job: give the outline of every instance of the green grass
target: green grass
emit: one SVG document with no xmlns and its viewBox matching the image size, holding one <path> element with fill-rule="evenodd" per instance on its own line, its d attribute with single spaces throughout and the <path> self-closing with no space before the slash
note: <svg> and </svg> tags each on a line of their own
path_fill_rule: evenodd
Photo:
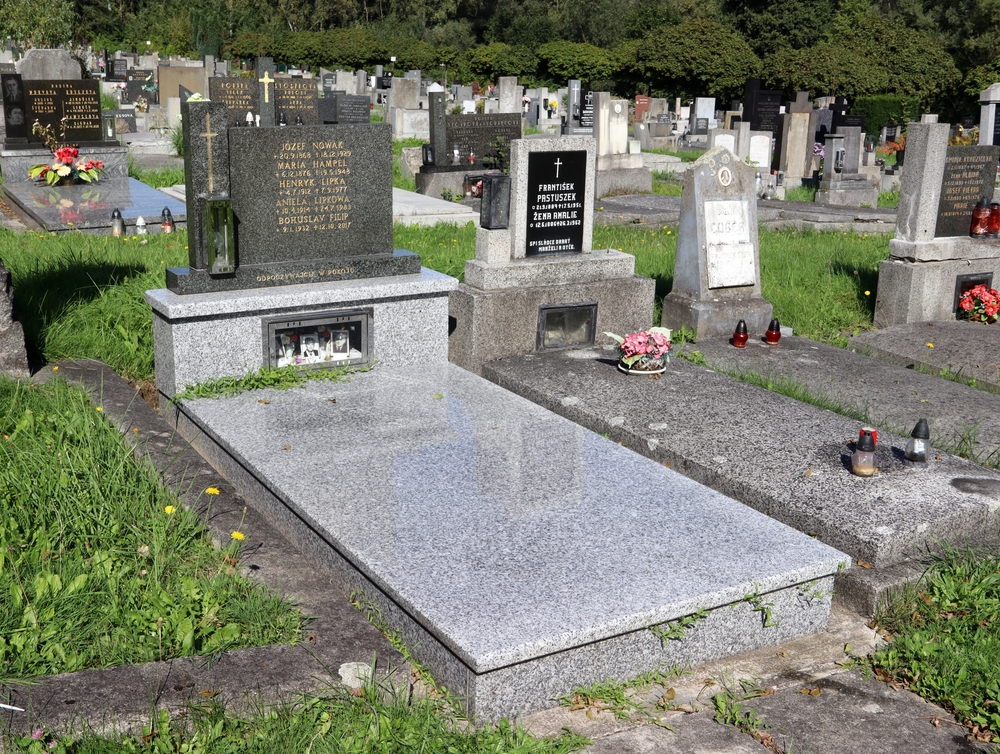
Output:
<svg viewBox="0 0 1000 754">
<path fill-rule="evenodd" d="M 878 207 L 897 207 L 900 200 L 900 193 L 897 189 L 893 191 L 884 191 L 879 194 L 878 203 Z"/>
<path fill-rule="evenodd" d="M 186 233 L 147 236 L 145 244 L 135 238 L 125 240 L 104 236 L 81 234 L 48 235 L 36 233 L 16 234 L 0 228 L 0 242 L 5 266 L 11 271 L 17 296 L 18 316 L 24 327 L 30 359 L 37 363 L 66 359 L 91 358 L 102 360 L 128 380 L 152 380 L 154 373 L 151 316 L 143 295 L 145 290 L 165 287 L 165 267 L 187 264 Z"/>
<path fill-rule="evenodd" d="M 880 629 L 889 633 L 890 643 L 873 653 L 871 660 L 877 670 L 904 682 L 915 692 L 955 713 L 959 719 L 979 728 L 982 740 L 1000 741 L 1000 668 L 996 660 L 1000 655 L 1000 555 L 950 550 L 938 558 L 918 584 L 907 588 L 884 607 L 876 619 Z"/>
<path fill-rule="evenodd" d="M 684 162 L 691 162 L 695 161 L 704 154 L 704 150 L 685 150 L 675 151 L 663 149 L 644 150 L 649 153 L 672 156 L 680 158 Z"/>
<path fill-rule="evenodd" d="M 0 587 L 5 609 L 0 610 L 0 664 L 7 679 L 30 677 L 291 641 L 298 637 L 301 616 L 289 605 L 236 573 L 238 541 L 221 551 L 212 545 L 197 515 L 184 509 L 127 450 L 119 433 L 81 389 L 57 379 L 42 386 L 0 378 Z"/>
<path fill-rule="evenodd" d="M 322 694 L 305 696 L 244 717 L 230 714 L 216 700 L 190 702 L 183 714 L 172 719 L 165 709 L 154 717 L 139 734 L 103 737 L 93 733 L 57 738 L 46 733 L 38 743 L 27 737 L 9 741 L 7 751 L 43 754 L 50 740 L 55 740 L 54 754 L 101 754 L 141 752 L 160 754 L 179 752 L 226 754 L 272 754 L 276 752 L 324 754 L 393 754 L 400 752 L 435 754 L 567 754 L 585 747 L 590 741 L 565 729 L 558 738 L 532 738 L 524 729 L 505 720 L 495 725 L 473 726 L 449 709 L 443 701 L 434 697 L 412 697 L 395 690 L 389 681 L 369 681 L 356 692 L 339 686 Z"/>
<path fill-rule="evenodd" d="M 786 189 L 785 200 L 786 201 L 814 202 L 817 188 L 813 186 L 804 185 L 793 188 Z"/>
<path fill-rule="evenodd" d="M 421 139 L 413 137 L 411 138 L 393 141 L 392 152 L 393 152 L 392 165 L 392 178 L 394 187 L 403 189 L 412 192 L 416 192 L 416 183 L 414 177 L 406 178 L 402 175 L 401 166 L 401 154 L 403 148 L 420 147 L 428 142 Z"/>
<path fill-rule="evenodd" d="M 136 165 L 130 157 L 128 161 L 128 169 L 129 177 L 134 178 L 154 188 L 162 188 L 185 183 L 184 168 L 167 168 L 149 169 Z"/>
<path fill-rule="evenodd" d="M 660 195 L 680 197 L 682 193 L 683 186 L 678 183 L 670 181 L 657 180 L 654 173 L 654 179 L 652 185 L 652 193 Z"/>
</svg>

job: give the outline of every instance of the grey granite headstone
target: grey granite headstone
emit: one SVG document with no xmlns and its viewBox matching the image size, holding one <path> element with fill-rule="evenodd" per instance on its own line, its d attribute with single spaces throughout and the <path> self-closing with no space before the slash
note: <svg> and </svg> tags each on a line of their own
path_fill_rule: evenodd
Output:
<svg viewBox="0 0 1000 754">
<path fill-rule="evenodd" d="M 228 122 L 234 126 L 244 126 L 247 112 L 257 115 L 259 111 L 257 104 L 259 84 L 251 79 L 232 77 L 213 77 L 208 80 L 209 90 L 209 98 L 213 101 L 218 101 L 226 104 Z"/>
<path fill-rule="evenodd" d="M 70 54 L 68 50 L 54 49 L 32 48 L 27 51 L 24 56 L 16 65 L 17 71 L 26 80 L 79 80 L 83 77 L 80 65 Z"/>
<path fill-rule="evenodd" d="M 227 134 L 227 109 L 225 103 L 212 101 L 189 101 L 181 103 L 185 157 L 185 179 L 188 210 L 187 214 L 189 235 L 189 263 L 192 271 L 199 271 L 207 277 L 208 255 L 204 245 L 203 209 L 205 200 L 228 198 L 230 190 L 229 167 L 229 142 Z"/>
<path fill-rule="evenodd" d="M 756 198 L 756 169 L 739 160 L 728 150 L 717 147 L 705 152 L 685 174 L 674 277 L 672 290 L 664 300 L 661 325 L 675 329 L 685 326 L 693 330 L 697 338 L 731 335 L 739 319 L 745 320 L 750 334 L 762 335 L 772 315 L 772 305 L 761 297 L 761 291 Z"/>
<path fill-rule="evenodd" d="M 261 127 L 274 127 L 277 123 L 277 115 L 275 103 L 275 66 L 272 59 L 267 57 L 260 57 L 255 60 L 255 77 L 258 83 L 257 103 L 259 111 Z"/>
<path fill-rule="evenodd" d="M 296 123 L 296 118 L 301 118 L 304 125 L 319 125 L 319 106 L 318 91 L 315 81 L 311 79 L 285 78 L 279 78 L 275 83 L 275 107 L 279 115 L 283 112 L 287 122 L 290 126 Z"/>
<path fill-rule="evenodd" d="M 649 123 L 637 121 L 634 124 L 633 129 L 636 139 L 639 141 L 642 151 L 650 151 L 653 147 L 653 143 L 648 124 Z"/>
</svg>

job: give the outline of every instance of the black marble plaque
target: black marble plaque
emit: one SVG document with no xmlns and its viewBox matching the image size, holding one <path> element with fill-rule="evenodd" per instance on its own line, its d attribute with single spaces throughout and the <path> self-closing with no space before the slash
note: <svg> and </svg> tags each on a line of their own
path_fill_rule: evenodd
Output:
<svg viewBox="0 0 1000 754">
<path fill-rule="evenodd" d="M 297 117 L 301 117 L 304 125 L 319 125 L 319 105 L 317 85 L 315 79 L 289 78 L 280 78 L 275 81 L 275 107 L 280 119 L 280 113 L 284 113 L 288 125 L 294 125 Z"/>
<path fill-rule="evenodd" d="M 105 79 L 110 82 L 123 82 L 127 81 L 128 60 L 122 59 L 110 59 L 106 61 L 106 74 Z"/>
<path fill-rule="evenodd" d="M 137 97 L 141 96 L 145 98 L 149 104 L 155 104 L 155 93 L 146 89 L 146 87 L 150 87 L 154 79 L 154 73 L 147 70 L 136 69 L 127 71 L 127 77 L 124 102 L 134 103 Z"/>
<path fill-rule="evenodd" d="M 370 123 L 371 103 L 370 97 L 344 94 L 335 94 L 337 124 L 365 124 Z"/>
<path fill-rule="evenodd" d="M 134 110 L 130 109 L 121 109 L 119 110 L 109 110 L 103 111 L 103 116 L 110 116 L 115 118 L 115 134 L 137 133 L 137 124 Z"/>
<path fill-rule="evenodd" d="M 696 118 L 692 133 L 696 135 L 707 135 L 709 130 L 709 118 Z"/>
<path fill-rule="evenodd" d="M 5 135 L 7 140 L 20 139 L 27 139 L 30 132 L 30 126 L 26 110 L 23 81 L 20 75 L 16 73 L 2 73 L 0 77 L 0 90 L 2 90 L 3 106 L 5 121 Z"/>
<path fill-rule="evenodd" d="M 254 116 L 259 114 L 257 103 L 259 84 L 253 79 L 249 79 L 233 77 L 211 77 L 208 82 L 209 86 L 209 99 L 224 103 L 227 109 L 227 121 L 233 126 L 245 126 L 247 112 L 252 112 Z"/>
<path fill-rule="evenodd" d="M 490 169 L 504 169 L 509 162 L 510 148 L 510 141 L 522 137 L 522 120 L 520 114 L 491 114 L 487 115 L 445 115 L 445 142 L 448 156 L 453 154 L 454 145 L 458 145 L 460 159 L 464 165 Z M 470 154 L 476 156 L 473 162 L 468 161 Z"/>
<path fill-rule="evenodd" d="M 57 136 L 65 143 L 96 142 L 103 141 L 100 98 L 100 83 L 95 80 L 28 80 L 24 85 L 27 123 L 33 124 L 36 119 L 42 124 L 52 126 Z M 43 143 L 44 137 L 32 134 L 29 127 L 28 141 Z M 65 126 L 65 137 L 59 136 Z"/>
<path fill-rule="evenodd" d="M 857 127 L 864 130 L 866 117 L 861 115 L 842 114 L 835 111 L 832 118 L 832 122 L 833 132 L 836 133 L 838 128 Z"/>
<path fill-rule="evenodd" d="M 769 131 L 773 133 L 778 131 L 781 104 L 783 97 L 783 92 L 762 90 L 757 92 L 755 106 L 750 115 L 751 130 Z"/>
<path fill-rule="evenodd" d="M 585 150 L 552 152 L 533 152 L 528 155 L 528 201 L 526 223 L 526 256 L 583 252 L 584 199 L 586 186 L 587 154 Z"/>
<path fill-rule="evenodd" d="M 1000 155 L 1000 146 L 948 146 L 936 226 L 935 237 L 965 236 L 969 234 L 973 208 L 983 196 L 989 201 L 993 195 L 997 166 Z"/>
<path fill-rule="evenodd" d="M 594 122 L 594 94 L 591 90 L 584 93 L 580 115 L 580 128 L 593 128 Z"/>
</svg>

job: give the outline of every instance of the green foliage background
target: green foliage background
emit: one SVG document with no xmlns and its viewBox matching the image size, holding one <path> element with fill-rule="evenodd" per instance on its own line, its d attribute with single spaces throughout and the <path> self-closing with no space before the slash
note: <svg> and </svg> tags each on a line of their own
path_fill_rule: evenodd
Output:
<svg viewBox="0 0 1000 754">
<path fill-rule="evenodd" d="M 238 59 L 267 54 L 288 65 L 352 69 L 388 63 L 395 56 L 397 72 L 417 68 L 457 80 L 491 82 L 504 75 L 516 75 L 526 84 L 562 85 L 570 77 L 626 97 L 640 92 L 674 98 L 709 94 L 724 99 L 739 95 L 747 76 L 760 76 L 768 87 L 783 89 L 791 98 L 796 90 L 855 99 L 887 94 L 904 98 L 906 111 L 935 111 L 947 118 L 977 112 L 974 94 L 1000 78 L 1000 19 L 993 0 L 956 0 L 945 5 L 932 0 L 543 0 L 48 0 L 0 0 L 0 36 L 10 36 L 29 47 L 78 42 L 114 49 L 145 48 L 147 39 L 161 54 L 220 54 Z"/>
</svg>

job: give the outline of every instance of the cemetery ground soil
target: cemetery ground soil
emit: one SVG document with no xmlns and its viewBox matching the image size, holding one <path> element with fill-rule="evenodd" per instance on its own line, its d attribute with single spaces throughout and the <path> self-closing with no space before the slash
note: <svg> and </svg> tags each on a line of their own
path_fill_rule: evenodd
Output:
<svg viewBox="0 0 1000 754">
<path fill-rule="evenodd" d="M 62 627 L 81 620 L 80 597 L 100 574 L 147 583 L 158 573 L 145 564 L 162 546 L 144 530 L 137 536 L 109 521 L 156 521 L 156 536 L 182 524 L 206 555 L 198 564 L 203 578 L 227 578 L 224 554 L 212 549 L 179 514 L 165 511 L 172 504 L 142 470 L 131 468 L 120 440 L 80 392 L 64 385 L 27 387 L 0 382 L 10 397 L 2 400 L 6 454 L 26 446 L 17 464 L 4 462 L 4 493 L 34 500 L 41 494 L 70 506 L 106 498 L 139 504 L 138 513 L 110 513 L 95 503 L 78 505 L 97 509 L 97 519 L 84 525 L 81 509 L 66 509 L 73 526 L 90 527 L 82 539 L 96 552 L 60 552 L 58 524 L 49 519 L 18 522 L 33 558 L 29 582 L 27 561 L 17 563 L 22 582 L 46 605 L 61 592 L 67 599 Z M 162 286 L 164 267 L 185 263 L 186 233 L 121 240 L 89 235 L 54 236 L 0 232 L 5 262 L 13 273 L 19 311 L 34 364 L 69 358 L 99 358 L 137 385 L 153 377 L 152 331 L 142 291 Z M 996 668 L 964 672 L 966 657 L 995 657 L 1000 639 L 998 560 L 956 557 L 940 566 L 929 582 L 907 593 L 880 620 L 895 639 L 874 661 L 881 670 L 986 729 L 996 730 Z M 888 255 L 885 236 L 786 232 L 761 232 L 763 294 L 774 303 L 776 315 L 802 335 L 842 345 L 850 333 L 871 326 L 879 263 Z M 376 720 L 413 735 L 414 715 L 433 727 L 432 735 L 451 736 L 454 730 L 431 707 L 411 709 L 371 687 L 361 697 L 329 696 L 305 699 L 247 721 L 225 716 L 213 706 L 191 711 L 189 732 L 154 724 L 166 750 L 189 735 L 229 742 L 219 750 L 254 750 L 248 743 L 272 734 L 300 742 L 344 717 L 362 721 L 342 735 L 362 743 Z M 670 289 L 676 243 L 676 227 L 595 227 L 595 247 L 618 248 L 635 255 L 637 272 L 655 278 L 658 302 Z M 475 228 L 467 227 L 396 228 L 396 245 L 420 253 L 426 265 L 461 278 L 465 260 L 474 257 Z M 26 600 L 23 610 L 2 618 L 28 624 L 39 640 L 62 645 L 39 654 L 44 662 L 62 661 L 63 654 L 78 663 L 84 651 L 101 653 L 107 645 L 90 638 L 85 648 L 67 644 L 61 627 L 47 637 L 31 625 Z M 506 750 L 534 750 L 519 732 L 487 730 L 481 743 L 500 744 Z M 225 645 L 230 635 L 198 636 L 173 628 L 175 644 Z M 187 609 L 188 616 L 202 615 L 221 587 L 191 588 L 202 600 Z M 74 751 L 108 750 L 98 738 Z M 110 599 L 119 620 L 103 619 L 103 625 L 123 623 L 121 605 Z M 36 486 L 29 469 L 44 468 L 45 474 Z M 161 648 L 135 646 L 154 660 Z M 569 750 L 577 743 L 567 739 L 551 750 Z M 955 622 L 955 617 L 976 616 L 976 625 Z M 107 543 L 97 537 L 133 537 Z M 112 474 L 93 475 L 97 468 L 114 470 Z M 226 619 L 215 627 L 220 631 L 234 621 Z M 51 672 L 39 666 L 23 673 Z M 139 610 L 139 626 L 150 617 Z M 80 463 L 69 468 L 71 456 Z"/>
</svg>

